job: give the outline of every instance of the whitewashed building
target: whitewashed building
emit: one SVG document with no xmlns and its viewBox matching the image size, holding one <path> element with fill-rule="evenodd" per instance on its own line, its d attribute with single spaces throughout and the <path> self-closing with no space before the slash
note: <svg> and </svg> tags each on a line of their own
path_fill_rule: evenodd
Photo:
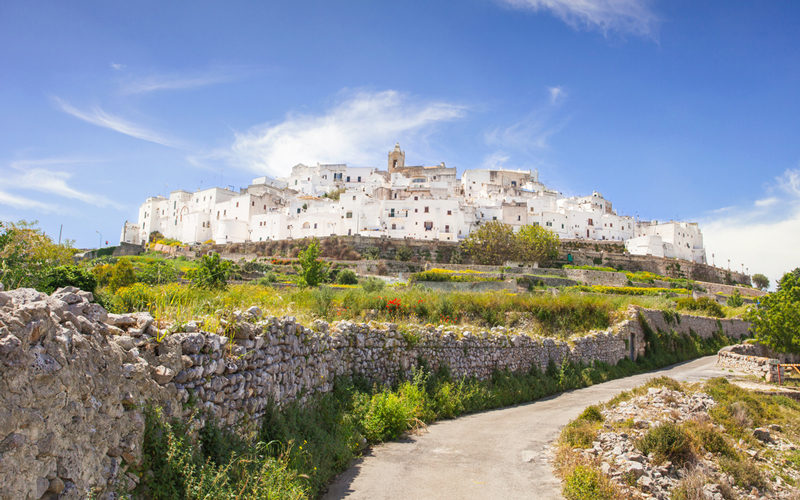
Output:
<svg viewBox="0 0 800 500">
<path fill-rule="evenodd" d="M 344 164 L 295 165 L 286 178 L 259 177 L 240 190 L 213 188 L 191 192 L 179 190 L 164 196 L 149 197 L 140 208 L 137 223 L 125 222 L 120 241 L 139 243 L 147 241 L 152 232 L 187 243 L 232 243 L 346 235 L 450 241 L 460 241 L 481 224 L 496 220 L 518 227 L 529 224 L 550 228 L 563 239 L 624 241 L 631 254 L 649 254 L 705 262 L 701 232 L 696 224 L 671 222 L 667 224 L 637 223 L 632 217 L 619 215 L 598 191 L 589 196 L 568 198 L 540 184 L 537 171 L 490 169 L 467 170 L 458 179 L 457 170 L 442 163 L 434 166 L 405 166 L 405 153 L 398 145 L 388 155 L 386 171 L 368 167 L 349 167 Z"/>
</svg>

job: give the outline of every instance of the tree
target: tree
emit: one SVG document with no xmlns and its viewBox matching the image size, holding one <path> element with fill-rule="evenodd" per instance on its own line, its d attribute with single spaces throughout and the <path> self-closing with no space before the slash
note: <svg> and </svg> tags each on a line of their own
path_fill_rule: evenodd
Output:
<svg viewBox="0 0 800 500">
<path fill-rule="evenodd" d="M 492 221 L 481 225 L 475 230 L 470 233 L 463 243 L 464 248 L 478 264 L 487 265 L 499 265 L 516 258 L 517 245 L 512 226 L 498 221 Z"/>
<path fill-rule="evenodd" d="M 770 283 L 768 277 L 762 274 L 754 274 L 752 277 L 752 282 L 757 288 L 761 290 L 765 290 L 769 288 Z"/>
<path fill-rule="evenodd" d="M 70 286 L 74 286 L 84 291 L 95 293 L 97 286 L 97 280 L 91 272 L 73 265 L 59 266 L 51 268 L 44 274 L 41 285 L 39 289 L 46 293 L 51 294 L 59 288 Z"/>
<path fill-rule="evenodd" d="M 61 244 L 56 244 L 38 228 L 36 221 L 30 222 L 22 220 L 17 223 L 0 221 L 0 281 L 9 289 L 21 287 L 37 287 L 42 285 L 42 280 L 49 269 L 53 267 L 73 264 L 73 256 L 76 252 L 70 239 Z"/>
<path fill-rule="evenodd" d="M 336 282 L 341 285 L 354 285 L 358 284 L 358 278 L 353 270 L 347 269 L 342 269 L 338 274 L 336 278 Z"/>
<path fill-rule="evenodd" d="M 293 266 L 298 273 L 298 283 L 302 286 L 315 287 L 327 279 L 328 269 L 329 265 L 319 259 L 320 252 L 318 246 L 316 238 L 309 245 L 306 249 L 298 255 L 299 266 Z"/>
<path fill-rule="evenodd" d="M 792 272 L 784 274 L 779 283 L 777 291 L 759 298 L 755 307 L 750 308 L 743 317 L 751 323 L 751 328 L 756 334 L 758 341 L 780 353 L 789 353 L 800 354 L 800 268 Z"/>
<path fill-rule="evenodd" d="M 210 289 L 222 289 L 226 287 L 228 277 L 232 271 L 232 262 L 221 259 L 219 253 L 212 253 L 209 255 L 203 255 L 197 268 L 186 271 L 186 278 L 190 281 L 192 286 Z"/>
<path fill-rule="evenodd" d="M 557 258 L 560 241 L 558 235 L 553 231 L 540 226 L 528 225 L 524 225 L 520 229 L 516 236 L 517 242 L 517 254 L 516 259 L 525 262 L 543 262 Z"/>
</svg>

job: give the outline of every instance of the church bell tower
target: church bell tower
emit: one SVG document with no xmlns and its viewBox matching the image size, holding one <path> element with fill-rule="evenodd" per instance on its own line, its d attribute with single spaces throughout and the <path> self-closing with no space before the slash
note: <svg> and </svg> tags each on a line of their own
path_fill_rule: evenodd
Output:
<svg viewBox="0 0 800 500">
<path fill-rule="evenodd" d="M 405 153 L 400 148 L 399 143 L 396 143 L 395 147 L 393 151 L 389 152 L 388 157 L 388 171 L 391 175 L 394 171 L 399 168 L 401 169 L 404 167 L 405 157 Z"/>
</svg>

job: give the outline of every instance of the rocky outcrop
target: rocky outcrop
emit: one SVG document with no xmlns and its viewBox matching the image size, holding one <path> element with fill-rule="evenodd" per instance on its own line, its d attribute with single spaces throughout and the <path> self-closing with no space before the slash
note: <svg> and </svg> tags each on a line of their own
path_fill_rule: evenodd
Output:
<svg viewBox="0 0 800 500">
<path fill-rule="evenodd" d="M 422 358 L 434 369 L 446 364 L 454 376 L 490 377 L 494 370 L 527 370 L 534 364 L 544 369 L 549 362 L 601 360 L 612 365 L 631 354 L 629 343 L 635 340 L 638 310 L 629 311 L 631 317 L 616 326 L 567 341 L 529 336 L 499 327 L 487 331 L 465 327 L 399 326 L 392 323 L 314 322 L 307 328 L 290 317 L 263 316 L 257 307 L 222 316 L 217 332 L 206 332 L 200 320 L 180 325 L 161 324 L 147 313 L 112 315 L 93 302 L 91 294 L 67 287 L 49 296 L 26 288 L 0 293 L 0 499 L 83 498 L 92 489 L 98 499 L 111 490 L 133 488 L 139 479 L 130 467 L 140 460 L 144 427 L 143 409 L 147 404 L 160 407 L 167 416 L 182 416 L 187 405 L 197 404 L 225 423 L 260 417 L 270 400 L 281 403 L 332 390 L 335 377 L 356 372 L 382 384 L 410 375 Z"/>
</svg>

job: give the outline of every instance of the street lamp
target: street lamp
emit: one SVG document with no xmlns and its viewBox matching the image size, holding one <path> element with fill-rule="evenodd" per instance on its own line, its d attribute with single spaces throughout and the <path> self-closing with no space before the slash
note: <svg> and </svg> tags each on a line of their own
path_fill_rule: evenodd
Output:
<svg viewBox="0 0 800 500">
<path fill-rule="evenodd" d="M 728 269 L 730 272 L 730 259 L 726 259 L 728 260 Z"/>
<path fill-rule="evenodd" d="M 100 236 L 99 244 L 98 248 L 100 248 L 102 247 L 102 243 L 103 239 L 102 238 L 102 234 L 98 231 L 95 232 Z"/>
<path fill-rule="evenodd" d="M 712 253 L 712 266 L 715 267 L 715 255 L 716 254 Z"/>
</svg>

